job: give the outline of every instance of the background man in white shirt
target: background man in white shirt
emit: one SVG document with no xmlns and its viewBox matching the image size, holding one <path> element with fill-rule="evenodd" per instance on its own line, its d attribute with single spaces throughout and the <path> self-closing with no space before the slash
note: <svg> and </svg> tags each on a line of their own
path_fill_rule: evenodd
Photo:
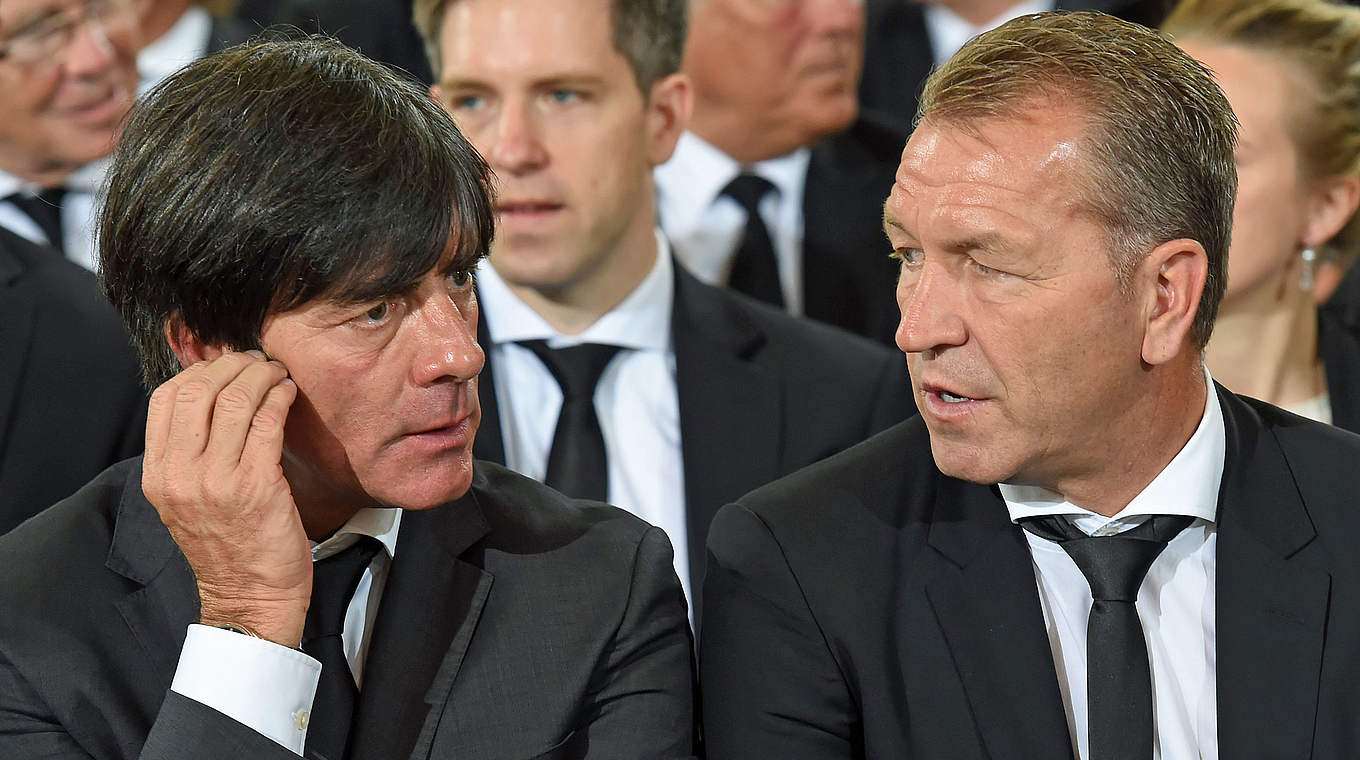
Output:
<svg viewBox="0 0 1360 760">
<path fill-rule="evenodd" d="M 1045 758 L 1114 759 L 1352 757 L 1359 751 L 1360 559 L 1354 550 L 1360 438 L 1213 386 L 1201 358 L 1223 293 L 1236 185 L 1234 116 L 1208 72 L 1154 31 L 1101 14 L 1076 12 L 1015 19 L 965 45 L 925 86 L 921 122 L 906 146 L 883 219 L 900 260 L 898 344 L 907 355 L 921 416 L 721 511 L 712 528 L 700 659 L 708 758 Z"/>
<path fill-rule="evenodd" d="M 736 289 L 799 314 L 838 326 L 890 345 L 897 312 L 890 293 L 895 272 L 882 239 L 879 197 L 887 193 L 906 130 L 858 112 L 856 89 L 860 74 L 865 8 L 861 0 L 814 0 L 774 3 L 763 0 L 690 0 L 691 32 L 685 49 L 684 70 L 694 82 L 694 116 L 670 160 L 656 170 L 660 223 L 675 247 L 676 257 L 706 282 Z"/>
<path fill-rule="evenodd" d="M 431 93 L 451 113 L 499 178 L 497 238 L 478 273 L 490 382 L 482 381 L 483 429 L 475 452 L 571 494 L 609 500 L 666 529 L 676 549 L 676 570 L 691 595 L 700 586 L 707 524 L 718 508 L 758 485 L 842 449 L 903 418 L 909 406 L 900 385 L 905 368 L 899 358 L 873 344 L 792 317 L 702 284 L 673 261 L 670 246 L 656 228 L 652 168 L 668 158 L 691 110 L 689 78 L 677 71 L 685 33 L 683 0 L 644 3 L 606 0 L 458 0 L 417 3 L 417 17 L 439 78 Z M 569 394 L 550 365 L 579 345 L 604 346 L 597 378 Z M 569 467 L 562 453 L 592 448 L 593 473 L 584 473 L 578 456 Z M 572 422 L 583 414 L 590 436 Z"/>
<path fill-rule="evenodd" d="M 665 533 L 618 509 L 574 501 L 494 464 L 472 461 L 483 353 L 476 341 L 478 309 L 471 276 L 495 229 L 488 168 L 422 88 L 332 40 L 250 44 L 199 60 L 173 75 L 133 110 L 112 163 L 100 233 L 104 288 L 133 331 L 153 393 L 146 456 L 116 464 L 84 489 L 0 539 L 8 577 L 0 601 L 0 757 L 143 758 L 475 758 L 543 756 L 683 758 L 692 754 L 692 653 L 684 604 Z"/>
</svg>

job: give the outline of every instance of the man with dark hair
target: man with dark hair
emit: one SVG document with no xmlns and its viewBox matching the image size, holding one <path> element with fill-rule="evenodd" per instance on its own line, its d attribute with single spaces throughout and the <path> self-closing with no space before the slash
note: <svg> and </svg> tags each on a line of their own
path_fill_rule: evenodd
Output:
<svg viewBox="0 0 1360 760">
<path fill-rule="evenodd" d="M 674 261 L 668 241 L 657 232 L 652 167 L 668 157 L 690 111 L 690 82 L 679 70 L 685 30 L 685 0 L 420 0 L 415 17 L 440 78 L 433 92 L 488 161 L 500 180 L 496 241 L 477 275 L 488 363 L 481 389 L 485 416 L 475 450 L 479 458 L 498 461 L 574 496 L 609 500 L 666 529 L 676 548 L 676 571 L 692 596 L 701 586 L 707 526 L 719 507 L 758 486 L 851 445 L 907 416 L 902 357 L 874 344 L 701 283 Z"/>
<path fill-rule="evenodd" d="M 112 164 L 100 232 L 105 289 L 133 331 L 153 393 L 144 458 L 125 461 L 0 541 L 9 581 L 0 593 L 0 755 L 7 757 L 308 758 L 687 757 L 693 740 L 692 657 L 685 608 L 665 533 L 618 509 L 572 500 L 471 454 L 480 416 L 476 381 L 483 363 L 472 275 L 494 234 L 489 171 L 450 120 L 417 86 L 331 40 L 251 43 L 193 63 L 158 86 L 133 111 Z"/>
<path fill-rule="evenodd" d="M 1234 395 L 1212 383 L 1202 357 L 1223 291 L 1235 189 L 1233 113 L 1207 71 L 1155 32 L 1099 13 L 1024 16 L 976 38 L 931 77 L 883 215 L 887 234 L 900 259 L 898 344 L 907 355 L 920 417 L 726 507 L 712 525 L 701 653 L 708 758 L 1200 758 L 1355 757 L 1360 750 L 1360 559 L 1354 551 L 1360 437 Z"/>
</svg>

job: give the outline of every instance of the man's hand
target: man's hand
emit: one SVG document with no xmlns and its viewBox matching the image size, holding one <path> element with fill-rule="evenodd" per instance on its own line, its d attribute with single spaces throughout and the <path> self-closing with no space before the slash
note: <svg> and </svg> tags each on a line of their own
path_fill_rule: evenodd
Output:
<svg viewBox="0 0 1360 760">
<path fill-rule="evenodd" d="M 301 638 L 311 590 L 312 570 L 309 544 L 281 465 L 285 421 L 297 391 L 284 366 L 257 351 L 227 353 L 211 361 L 196 363 L 156 389 L 151 398 L 148 414 L 142 488 L 195 572 L 201 603 L 201 622 L 207 625 L 234 624 L 277 643 L 295 648 Z"/>
</svg>

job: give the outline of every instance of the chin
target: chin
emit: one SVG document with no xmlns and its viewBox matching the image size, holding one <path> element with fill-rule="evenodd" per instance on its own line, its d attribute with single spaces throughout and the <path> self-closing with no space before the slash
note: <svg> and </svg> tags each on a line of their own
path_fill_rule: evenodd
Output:
<svg viewBox="0 0 1360 760">
<path fill-rule="evenodd" d="M 953 442 L 939 442 L 932 435 L 931 444 L 931 453 L 937 468 L 943 474 L 956 479 L 984 485 L 991 485 L 1009 480 L 1014 475 L 1015 469 L 1010 463 L 1000 460 L 976 444 L 965 444 Z"/>
</svg>

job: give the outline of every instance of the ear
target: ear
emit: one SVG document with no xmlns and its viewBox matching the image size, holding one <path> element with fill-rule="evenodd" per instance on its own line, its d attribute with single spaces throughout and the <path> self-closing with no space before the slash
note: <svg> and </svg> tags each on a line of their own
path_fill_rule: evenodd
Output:
<svg viewBox="0 0 1360 760">
<path fill-rule="evenodd" d="M 1148 300 L 1141 358 L 1150 365 L 1163 364 L 1183 354 L 1186 347 L 1192 344 L 1191 329 L 1207 279 L 1208 262 L 1206 253 L 1199 243 L 1190 239 L 1177 239 L 1158 246 L 1149 253 L 1139 271 L 1151 274 L 1153 281 L 1151 289 L 1140 289 Z"/>
<path fill-rule="evenodd" d="M 677 73 L 660 79 L 652 85 L 647 104 L 648 138 L 648 149 L 649 161 L 653 166 L 660 165 L 670 158 L 679 137 L 689 122 L 693 104 L 693 90 L 688 75 Z"/>
<path fill-rule="evenodd" d="M 1302 244 L 1308 247 L 1315 247 L 1325 244 L 1341 230 L 1360 206 L 1360 177 L 1353 175 L 1340 175 L 1322 179 L 1316 183 L 1310 199 L 1307 222 L 1304 229 Z"/>
<path fill-rule="evenodd" d="M 201 361 L 209 361 L 222 355 L 225 351 L 221 346 L 206 344 L 195 334 L 191 331 L 175 316 L 165 322 L 165 337 L 172 351 L 179 361 L 182 368 L 186 368 Z"/>
</svg>

